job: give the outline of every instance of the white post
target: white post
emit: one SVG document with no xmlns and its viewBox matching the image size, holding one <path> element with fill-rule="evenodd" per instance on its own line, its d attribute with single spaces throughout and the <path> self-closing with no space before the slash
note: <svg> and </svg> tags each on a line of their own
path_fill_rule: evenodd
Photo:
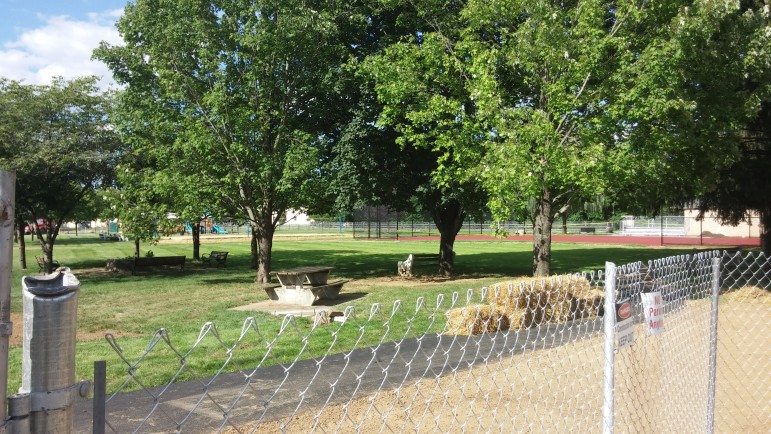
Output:
<svg viewBox="0 0 771 434">
<path fill-rule="evenodd" d="M 7 409 L 8 359 L 9 337 L 12 332 L 12 325 L 10 319 L 10 315 L 13 251 L 13 239 L 15 212 L 15 172 L 0 170 L 0 423 L 6 423 Z"/>
<path fill-rule="evenodd" d="M 614 429 L 614 374 L 616 311 L 615 307 L 616 299 L 615 293 L 616 287 L 616 265 L 610 262 L 606 262 L 605 273 L 605 295 L 604 318 L 604 332 L 605 336 L 604 349 L 604 356 L 603 403 L 603 434 L 612 434 Z"/>
<path fill-rule="evenodd" d="M 707 419 L 706 433 L 714 433 L 715 405 L 716 369 L 717 359 L 718 321 L 718 312 L 721 272 L 721 258 L 712 258 L 712 282 L 711 307 L 710 342 L 709 380 Z"/>
</svg>

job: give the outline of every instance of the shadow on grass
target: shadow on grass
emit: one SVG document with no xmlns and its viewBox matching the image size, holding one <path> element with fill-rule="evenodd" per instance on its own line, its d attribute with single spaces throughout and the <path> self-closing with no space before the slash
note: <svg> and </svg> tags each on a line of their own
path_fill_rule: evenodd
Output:
<svg viewBox="0 0 771 434">
<path fill-rule="evenodd" d="M 363 279 L 385 277 L 397 277 L 396 266 L 398 261 L 404 260 L 403 253 L 369 253 L 353 250 L 309 250 L 298 252 L 278 251 L 273 254 L 272 271 L 305 266 L 331 266 L 331 278 Z M 559 246 L 552 253 L 552 274 L 560 274 L 602 270 L 608 261 L 619 265 L 640 261 L 644 262 L 661 257 L 693 253 L 695 249 L 655 249 L 644 247 L 571 247 Z M 204 268 L 195 263 L 187 262 L 185 271 L 169 269 L 145 270 L 133 276 L 128 271 L 116 274 L 104 273 L 88 274 L 90 280 L 108 282 L 129 279 L 177 279 L 192 276 L 199 276 L 205 284 L 252 283 L 256 271 L 250 268 L 251 262 L 247 254 L 229 258 L 227 268 Z M 528 251 L 495 252 L 458 254 L 455 261 L 456 274 L 465 278 L 483 278 L 487 277 L 532 275 L 532 253 Z M 437 262 L 417 262 L 414 269 L 415 277 L 421 278 L 437 276 L 438 266 Z M 70 264 L 73 269 L 94 267 L 94 259 Z"/>
<path fill-rule="evenodd" d="M 333 300 L 324 299 L 316 301 L 312 306 L 340 306 L 344 307 L 350 302 L 364 297 L 368 295 L 368 293 L 360 292 L 354 292 L 350 293 L 342 292 Z"/>
</svg>

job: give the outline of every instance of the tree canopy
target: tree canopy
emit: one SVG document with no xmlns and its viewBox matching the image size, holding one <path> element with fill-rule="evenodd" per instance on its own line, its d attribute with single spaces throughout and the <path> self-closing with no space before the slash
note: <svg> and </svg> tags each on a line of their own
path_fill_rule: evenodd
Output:
<svg viewBox="0 0 771 434">
<path fill-rule="evenodd" d="M 84 77 L 71 80 L 57 78 L 49 85 L 29 85 L 0 78 L 0 166 L 17 173 L 16 208 L 18 216 L 34 230 L 45 257 L 46 271 L 50 272 L 54 246 L 61 224 L 74 217 L 85 197 L 96 190 L 110 184 L 114 177 L 114 168 L 122 149 L 121 144 L 106 117 L 113 100 L 110 94 L 98 91 L 96 77 Z M 42 218 L 46 223 L 43 227 L 35 223 Z"/>
<path fill-rule="evenodd" d="M 547 275 L 550 270 L 550 237 L 554 216 L 574 196 L 588 198 L 601 194 L 624 199 L 628 206 L 646 208 L 695 196 L 714 184 L 718 172 L 736 152 L 724 139 L 752 110 L 753 95 L 735 88 L 751 73 L 745 54 L 758 43 L 760 23 L 737 19 L 742 13 L 737 4 L 711 1 L 655 3 L 591 1 L 561 2 L 526 0 L 491 2 L 471 0 L 463 12 L 469 23 L 465 41 L 471 66 L 469 85 L 489 128 L 485 133 L 487 146 L 480 171 L 491 196 L 490 206 L 494 214 L 507 219 L 513 210 L 523 214 L 534 197 L 534 275 Z"/>
<path fill-rule="evenodd" d="M 431 213 L 442 234 L 440 272 L 452 271 L 452 244 L 465 215 L 484 199 L 497 219 L 529 219 L 533 225 L 533 273 L 550 274 L 552 228 L 555 217 L 573 205 L 603 196 L 632 211 L 656 209 L 702 197 L 709 205 L 708 194 L 738 178 L 729 173 L 740 159 L 752 154 L 746 137 L 769 94 L 771 56 L 768 6 L 757 0 L 730 2 L 714 0 L 655 2 L 588 0 L 557 2 L 546 0 L 405 0 L 338 2 L 331 0 L 267 0 L 247 1 L 139 0 L 129 4 L 118 25 L 126 46 L 102 45 L 94 54 L 110 66 L 117 81 L 125 85 L 114 121 L 136 152 L 153 153 L 161 179 L 186 185 L 186 204 L 196 204 L 196 194 L 213 208 L 251 225 L 259 281 L 267 281 L 273 234 L 286 209 L 312 206 L 329 212 L 331 191 L 338 194 L 338 208 L 363 200 L 407 208 L 410 196 L 418 198 Z"/>
<path fill-rule="evenodd" d="M 268 281 L 273 233 L 286 209 L 303 207 L 318 189 L 320 151 L 328 119 L 337 103 L 337 74 L 351 47 L 342 44 L 341 23 L 348 18 L 333 1 L 266 0 L 248 1 L 139 0 L 128 5 L 117 25 L 126 46 L 101 45 L 94 55 L 108 64 L 118 82 L 126 85 L 121 111 L 127 133 L 150 130 L 145 140 L 165 155 L 166 166 L 198 179 L 190 188 L 212 193 L 213 207 L 228 210 L 233 216 L 249 223 L 258 245 L 258 281 Z"/>
<path fill-rule="evenodd" d="M 407 25 L 401 37 L 369 56 L 361 65 L 361 76 L 372 81 L 381 108 L 378 118 L 372 122 L 384 131 L 396 132 L 395 141 L 401 147 L 397 154 L 422 163 L 409 165 L 411 178 L 417 181 L 409 194 L 422 204 L 422 208 L 430 214 L 440 233 L 439 272 L 444 275 L 452 275 L 454 268 L 454 241 L 468 213 L 479 215 L 485 201 L 485 194 L 473 171 L 481 142 L 483 129 L 476 115 L 476 103 L 469 93 L 463 55 L 456 52 L 463 28 L 460 13 L 462 2 L 407 1 L 393 3 L 392 8 Z"/>
</svg>

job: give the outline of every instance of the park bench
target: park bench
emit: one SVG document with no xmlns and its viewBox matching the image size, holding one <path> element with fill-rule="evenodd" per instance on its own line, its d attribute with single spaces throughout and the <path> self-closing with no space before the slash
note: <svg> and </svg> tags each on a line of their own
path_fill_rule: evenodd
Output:
<svg viewBox="0 0 771 434">
<path fill-rule="evenodd" d="M 596 228 L 594 227 L 580 227 L 579 229 L 579 233 L 594 233 L 596 232 Z"/>
<path fill-rule="evenodd" d="M 39 267 L 39 271 L 41 272 L 45 271 L 45 262 L 43 257 L 37 256 L 36 255 L 36 260 Z M 52 269 L 56 269 L 60 267 L 61 265 L 58 261 L 54 260 L 52 260 Z"/>
<path fill-rule="evenodd" d="M 213 263 L 218 267 L 221 266 L 225 267 L 228 255 L 228 251 L 211 251 L 209 255 L 202 255 L 201 257 L 202 265 L 209 265 Z"/>
<path fill-rule="evenodd" d="M 186 256 L 153 256 L 151 257 L 134 257 L 133 260 L 132 274 L 135 274 L 137 268 L 163 266 L 180 266 L 182 271 L 184 270 Z"/>
<path fill-rule="evenodd" d="M 439 254 L 410 254 L 405 261 L 398 261 L 397 266 L 397 271 L 400 276 L 405 277 L 412 277 L 412 269 L 416 261 L 417 262 L 438 262 L 439 258 Z"/>
</svg>

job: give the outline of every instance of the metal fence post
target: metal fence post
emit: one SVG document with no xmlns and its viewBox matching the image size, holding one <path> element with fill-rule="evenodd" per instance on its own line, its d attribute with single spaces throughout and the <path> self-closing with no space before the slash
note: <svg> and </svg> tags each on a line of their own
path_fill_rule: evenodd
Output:
<svg viewBox="0 0 771 434">
<path fill-rule="evenodd" d="M 85 396 L 89 391 L 88 383 L 75 384 L 75 352 L 77 309 L 77 301 L 80 283 L 68 268 L 60 268 L 54 273 L 43 276 L 22 276 L 22 292 L 25 329 L 22 356 L 22 386 L 19 391 L 19 395 L 29 395 L 30 411 L 29 421 L 31 433 L 71 433 L 74 429 L 74 404 L 78 396 Z"/>
<path fill-rule="evenodd" d="M 706 433 L 714 433 L 715 409 L 716 370 L 717 360 L 718 321 L 718 311 L 721 274 L 721 268 L 722 258 L 712 258 L 712 283 L 710 333 L 710 350 L 708 390 L 707 428 Z"/>
<path fill-rule="evenodd" d="M 616 269 L 616 265 L 610 262 L 606 262 L 605 271 L 605 295 L 604 318 L 604 364 L 603 387 L 603 434 L 612 434 L 614 429 L 614 384 L 615 338 L 616 316 L 615 311 Z"/>
<path fill-rule="evenodd" d="M 8 357 L 9 337 L 12 332 L 12 325 L 10 320 L 11 290 L 12 279 L 11 275 L 13 258 L 13 239 L 15 211 L 15 172 L 0 170 L 0 396 L 0 423 L 5 423 L 7 413 L 6 409 L 8 374 Z"/>
<path fill-rule="evenodd" d="M 92 434 L 104 434 L 106 427 L 106 361 L 94 361 L 94 391 L 92 405 L 93 403 Z"/>
</svg>

